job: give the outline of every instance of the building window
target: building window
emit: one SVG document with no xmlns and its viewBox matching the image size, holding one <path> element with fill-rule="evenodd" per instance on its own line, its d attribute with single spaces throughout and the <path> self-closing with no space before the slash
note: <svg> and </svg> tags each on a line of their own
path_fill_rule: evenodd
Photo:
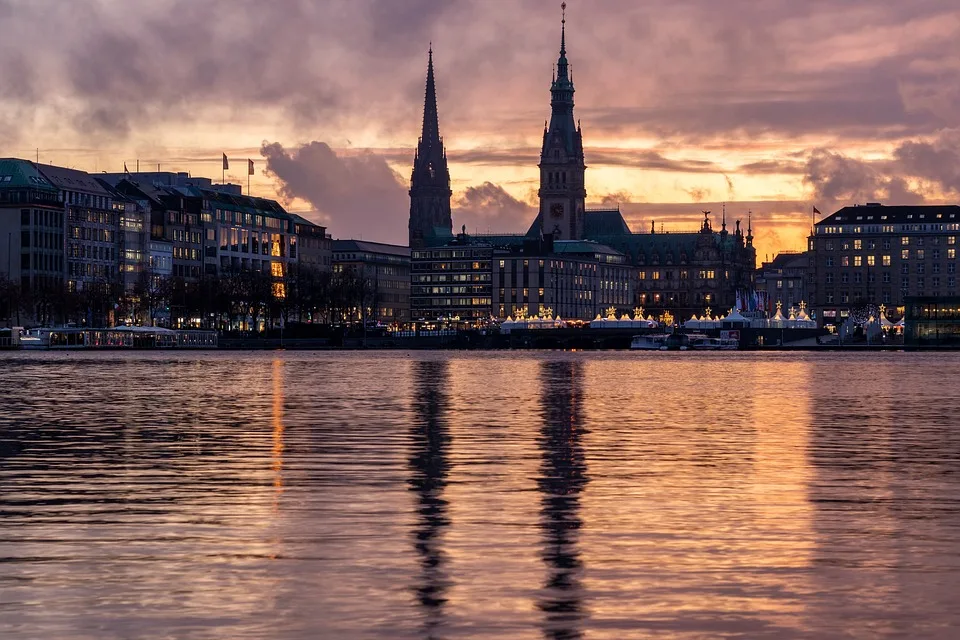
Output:
<svg viewBox="0 0 960 640">
<path fill-rule="evenodd" d="M 916 252 L 916 258 L 919 260 L 923 260 L 925 257 L 925 251 L 922 249 L 918 249 Z"/>
<path fill-rule="evenodd" d="M 882 265 L 886 267 L 892 266 L 891 265 L 891 256 L 889 255 L 883 255 L 882 258 Z"/>
<path fill-rule="evenodd" d="M 909 260 L 910 258 L 910 251 L 907 249 L 905 249 L 901 251 L 901 259 L 904 260 Z"/>
<path fill-rule="evenodd" d="M 905 236 L 901 237 L 901 245 L 904 246 L 908 246 L 910 243 L 910 239 L 908 236 Z"/>
<path fill-rule="evenodd" d="M 854 256 L 854 266 L 857 267 L 861 267 L 862 265 L 862 256 Z"/>
<path fill-rule="evenodd" d="M 849 267 L 850 263 L 849 256 L 842 256 L 841 259 L 841 267 Z"/>
<path fill-rule="evenodd" d="M 867 266 L 872 267 L 874 267 L 876 262 L 875 260 L 875 256 L 871 255 L 870 255 L 868 256 L 867 257 Z"/>
<path fill-rule="evenodd" d="M 862 241 L 863 240 L 857 239 L 853 241 L 854 249 L 855 250 L 862 250 Z"/>
<path fill-rule="evenodd" d="M 833 267 L 834 265 L 834 261 L 832 257 L 827 257 L 825 260 L 825 266 L 828 267 Z"/>
</svg>

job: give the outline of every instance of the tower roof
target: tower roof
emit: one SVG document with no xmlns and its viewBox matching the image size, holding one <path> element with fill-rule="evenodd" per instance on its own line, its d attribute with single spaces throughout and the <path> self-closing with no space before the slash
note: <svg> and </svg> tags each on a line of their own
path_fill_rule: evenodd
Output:
<svg viewBox="0 0 960 640">
<path fill-rule="evenodd" d="M 428 143 L 435 143 L 440 141 L 436 91 L 432 55 L 432 42 L 428 52 L 428 68 L 427 72 L 421 140 Z"/>
<path fill-rule="evenodd" d="M 569 73 L 565 37 L 565 16 L 566 2 L 561 4 L 562 11 L 560 52 L 551 86 L 551 118 L 546 133 L 550 134 L 551 138 L 561 141 L 568 155 L 576 157 L 582 155 L 582 147 L 578 130 L 573 114 L 574 102 L 574 85 Z"/>
</svg>

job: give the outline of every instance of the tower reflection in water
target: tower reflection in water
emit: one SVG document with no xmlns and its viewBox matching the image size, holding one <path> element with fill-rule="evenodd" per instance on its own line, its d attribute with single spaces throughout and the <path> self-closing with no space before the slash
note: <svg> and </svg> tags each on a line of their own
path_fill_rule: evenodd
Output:
<svg viewBox="0 0 960 640">
<path fill-rule="evenodd" d="M 411 473 L 409 488 L 416 496 L 417 519 L 413 533 L 414 544 L 422 567 L 421 575 L 415 590 L 418 600 L 424 611 L 426 637 L 431 637 L 443 620 L 443 607 L 447 600 L 446 593 L 449 583 L 445 570 L 445 555 L 442 548 L 442 534 L 449 521 L 447 515 L 448 503 L 443 497 L 449 472 L 450 464 L 447 458 L 450 444 L 449 428 L 447 422 L 449 403 L 447 392 L 449 388 L 449 363 L 445 361 L 413 362 L 413 416 L 411 432 L 412 454 L 409 463 Z"/>
<path fill-rule="evenodd" d="M 580 494 L 588 482 L 586 462 L 581 440 L 584 434 L 582 404 L 582 364 L 577 362 L 544 361 L 541 372 L 541 408 L 543 423 L 538 441 L 542 455 L 541 477 L 537 481 L 541 494 L 541 528 L 544 536 L 542 557 L 547 569 L 547 579 L 538 604 L 539 608 L 545 613 L 544 632 L 547 638 L 581 638 L 581 622 L 585 615 L 581 581 L 582 565 L 578 545 L 579 531 L 583 524 L 580 518 Z"/>
</svg>

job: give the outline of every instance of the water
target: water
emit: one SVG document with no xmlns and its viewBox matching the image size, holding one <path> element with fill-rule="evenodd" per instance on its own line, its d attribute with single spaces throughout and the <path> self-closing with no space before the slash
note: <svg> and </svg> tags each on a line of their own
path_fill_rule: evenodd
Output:
<svg viewBox="0 0 960 640">
<path fill-rule="evenodd" d="M 960 633 L 960 396 L 956 391 L 960 358 L 950 354 L 370 353 L 70 353 L 0 353 L 0 634 L 1 638 L 702 638 L 816 638 L 957 637 Z"/>
</svg>

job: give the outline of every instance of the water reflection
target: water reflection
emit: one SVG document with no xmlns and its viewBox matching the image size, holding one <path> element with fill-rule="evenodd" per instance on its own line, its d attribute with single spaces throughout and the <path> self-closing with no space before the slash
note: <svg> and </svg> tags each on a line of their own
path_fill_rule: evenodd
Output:
<svg viewBox="0 0 960 640">
<path fill-rule="evenodd" d="M 272 434 L 273 444 L 271 452 L 272 459 L 273 483 L 275 490 L 275 510 L 279 505 L 279 499 L 284 490 L 283 467 L 283 459 L 285 447 L 284 440 L 284 399 L 283 360 L 275 359 L 272 364 Z"/>
<path fill-rule="evenodd" d="M 448 388 L 450 384 L 449 361 L 425 361 L 413 363 L 413 418 L 411 432 L 412 454 L 409 461 L 410 472 L 409 487 L 416 495 L 418 516 L 413 531 L 414 546 L 420 561 L 421 571 L 414 589 L 424 613 L 424 634 L 431 639 L 442 624 L 449 582 L 445 568 L 446 558 L 443 548 L 443 531 L 449 524 L 447 500 L 443 496 L 450 467 L 449 456 L 450 438 L 447 415 L 449 410 Z"/>
<path fill-rule="evenodd" d="M 541 529 L 544 537 L 542 557 L 547 569 L 547 579 L 537 605 L 544 613 L 544 635 L 548 638 L 578 638 L 582 636 L 581 622 L 585 615 L 581 582 L 582 566 L 578 541 L 583 522 L 580 516 L 580 495 L 588 481 L 586 461 L 581 440 L 585 432 L 583 425 L 582 363 L 571 361 L 544 361 L 541 370 L 541 408 L 543 424 L 538 441 L 542 457 L 541 476 L 537 482 L 541 494 Z"/>
</svg>

